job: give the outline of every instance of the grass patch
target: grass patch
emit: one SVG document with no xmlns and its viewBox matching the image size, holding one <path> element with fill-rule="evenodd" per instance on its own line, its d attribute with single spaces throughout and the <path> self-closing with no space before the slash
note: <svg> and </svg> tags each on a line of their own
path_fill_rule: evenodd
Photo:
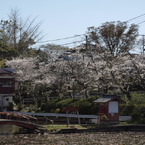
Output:
<svg viewBox="0 0 145 145">
<path fill-rule="evenodd" d="M 56 125 L 50 124 L 52 125 L 44 125 L 44 126 L 48 131 L 52 131 L 53 130 L 58 131 L 62 129 L 74 129 L 72 128 L 81 129 L 93 129 L 103 127 L 108 127 L 108 125 L 106 124 L 84 124 L 80 125 L 76 124 L 66 125 L 54 124 Z"/>
<path fill-rule="evenodd" d="M 86 129 L 94 127 L 94 125 L 78 125 L 74 124 L 73 126 L 73 124 L 69 125 L 62 125 L 56 124 L 54 125 L 45 125 L 44 127 L 48 130 L 54 130 L 58 131 L 62 129 L 69 129 L 73 128 L 82 129 Z"/>
<path fill-rule="evenodd" d="M 131 124 L 127 121 L 123 121 L 118 123 L 120 124 L 118 125 L 126 125 Z"/>
</svg>

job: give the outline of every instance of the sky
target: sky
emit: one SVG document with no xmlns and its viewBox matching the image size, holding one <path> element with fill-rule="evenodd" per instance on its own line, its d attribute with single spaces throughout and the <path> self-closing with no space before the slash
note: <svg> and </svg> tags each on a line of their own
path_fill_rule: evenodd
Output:
<svg viewBox="0 0 145 145">
<path fill-rule="evenodd" d="M 0 15 L 0 19 L 7 19 L 9 14 L 10 14 L 11 9 L 18 9 L 23 20 L 29 17 L 33 18 L 37 17 L 36 21 L 41 21 L 43 22 L 40 28 L 40 29 L 43 33 L 44 36 L 42 41 L 54 40 L 56 39 L 69 37 L 86 33 L 88 27 L 92 27 L 93 26 L 97 27 L 101 26 L 102 23 L 113 21 L 126 21 L 132 18 L 136 17 L 140 15 L 145 14 L 145 0 L 0 0 L 1 4 Z M 145 34 L 145 23 L 143 23 L 139 25 L 139 33 L 141 34 Z M 131 23 L 139 23 L 143 21 L 145 21 L 145 15 L 139 19 L 140 20 L 136 19 Z"/>
</svg>

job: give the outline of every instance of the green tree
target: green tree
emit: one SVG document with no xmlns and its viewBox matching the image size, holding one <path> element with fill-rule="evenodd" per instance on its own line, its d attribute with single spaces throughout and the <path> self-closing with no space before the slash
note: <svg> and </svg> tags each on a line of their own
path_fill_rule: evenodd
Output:
<svg viewBox="0 0 145 145">
<path fill-rule="evenodd" d="M 120 81 L 118 81 L 118 77 L 120 76 L 121 78 L 121 75 L 118 76 L 117 71 L 117 66 L 120 66 L 121 62 L 125 62 L 122 59 L 126 57 L 129 59 L 133 59 L 131 58 L 130 57 L 130 53 L 134 46 L 136 39 L 138 35 L 138 26 L 133 24 L 129 26 L 126 22 L 122 22 L 118 21 L 119 22 L 107 22 L 98 27 L 97 28 L 93 27 L 88 28 L 88 42 L 90 42 L 90 44 L 88 48 L 91 48 L 90 50 L 88 49 L 88 51 L 92 51 L 93 52 L 89 53 L 91 58 L 92 64 L 94 64 L 94 68 L 96 72 L 96 75 L 100 74 L 100 71 L 103 75 L 101 80 L 99 76 L 99 81 L 104 83 L 103 84 L 99 86 L 102 86 L 102 90 L 105 90 L 105 93 L 109 93 L 107 92 L 110 91 L 116 93 L 116 89 L 120 88 Z M 127 89 L 131 87 L 130 86 L 126 88 L 127 80 L 129 79 L 124 80 L 124 79 L 122 80 L 126 81 L 122 83 L 125 84 L 125 93 L 129 96 L 130 89 Z M 98 70 L 98 67 L 96 67 L 96 63 L 98 63 L 100 59 L 104 65 L 103 64 L 101 70 Z M 98 56 L 101 58 L 97 59 L 97 57 Z M 130 76 L 126 75 L 130 78 L 131 74 Z"/>
<path fill-rule="evenodd" d="M 96 27 L 92 27 L 88 28 L 88 32 L 90 40 L 91 43 L 95 44 L 98 49 L 101 52 L 107 51 L 112 57 L 115 57 L 121 55 L 125 55 L 129 53 L 132 48 L 133 45 L 135 41 L 137 36 L 138 36 L 138 26 L 134 24 L 133 24 L 129 26 L 128 25 L 126 22 L 122 22 L 118 21 L 119 22 L 107 22 L 103 24 L 99 27 L 95 28 Z"/>
<path fill-rule="evenodd" d="M 23 21 L 19 14 L 19 11 L 17 10 L 11 10 L 8 20 L 1 20 L 0 25 L 0 39 L 3 44 L 3 45 L 7 45 L 8 47 L 12 48 L 16 51 L 19 56 L 20 54 L 27 55 L 27 50 L 35 44 L 42 38 L 40 30 L 41 22 L 37 23 L 35 18 L 31 20 L 30 17 Z"/>
</svg>

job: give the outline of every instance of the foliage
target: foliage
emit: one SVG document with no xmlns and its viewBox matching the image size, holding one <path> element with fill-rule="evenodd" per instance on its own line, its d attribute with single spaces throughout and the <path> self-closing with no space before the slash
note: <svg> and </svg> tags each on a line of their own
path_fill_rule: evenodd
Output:
<svg viewBox="0 0 145 145">
<path fill-rule="evenodd" d="M 145 123 L 145 110 L 144 112 L 145 108 L 145 104 L 141 105 L 139 105 L 134 108 L 132 112 L 132 117 L 133 121 L 135 121 L 141 123 Z"/>
<path fill-rule="evenodd" d="M 41 25 L 41 22 L 37 23 L 35 22 L 36 20 L 35 18 L 31 20 L 30 17 L 23 21 L 19 14 L 19 10 L 15 9 L 12 9 L 7 20 L 1 20 L 0 23 L 0 52 L 3 52 L 0 54 L 4 54 L 3 57 L 5 57 L 8 59 L 12 57 L 12 56 L 14 57 L 22 55 L 25 56 L 29 56 L 31 52 L 30 53 L 31 47 L 31 46 L 41 39 L 40 32 L 39 30 Z M 9 56 L 9 57 L 7 56 L 8 54 Z M 33 51 L 35 51 L 34 49 Z"/>
<path fill-rule="evenodd" d="M 1 39 L 0 41 L 0 59 L 8 59 L 8 60 L 15 56 L 17 56 L 17 52 L 13 47 L 9 46 L 8 45 L 3 43 Z"/>
<path fill-rule="evenodd" d="M 5 63 L 5 60 L 3 59 L 1 60 L 0 61 L 0 68 L 3 68 Z"/>
<path fill-rule="evenodd" d="M 129 105 L 123 104 L 121 105 L 120 106 L 120 115 L 125 116 L 131 116 L 132 114 L 132 112 L 135 108 L 135 106 L 130 104 Z"/>
<path fill-rule="evenodd" d="M 38 106 L 34 104 L 33 104 L 28 107 L 27 108 L 27 112 L 39 112 L 40 110 Z"/>
<path fill-rule="evenodd" d="M 58 107 L 55 111 L 55 113 L 60 113 L 60 109 Z"/>
<path fill-rule="evenodd" d="M 75 106 L 73 107 L 79 107 L 79 112 L 82 114 L 97 114 L 99 110 L 99 105 L 95 103 L 92 102 L 97 98 L 93 97 L 92 98 L 86 99 L 70 99 L 56 100 L 50 101 L 47 103 L 42 104 L 41 107 L 41 111 L 46 112 L 53 112 L 53 113 L 57 111 L 62 112 L 63 108 L 73 106 L 71 107 Z"/>
<path fill-rule="evenodd" d="M 62 109 L 71 105 L 74 101 L 73 99 L 69 98 L 70 99 L 65 99 L 61 100 L 58 102 L 56 104 L 57 107 Z"/>
<path fill-rule="evenodd" d="M 7 107 L 7 111 L 13 111 L 14 107 L 14 103 L 9 103 L 9 106 Z"/>
<path fill-rule="evenodd" d="M 132 93 L 133 98 L 132 96 L 131 100 L 127 101 L 126 104 L 122 104 L 120 107 L 120 115 L 128 116 L 132 116 L 132 122 L 135 123 L 145 123 L 145 110 L 144 112 L 145 108 L 145 93 L 141 92 L 142 93 L 133 92 L 135 93 Z"/>
<path fill-rule="evenodd" d="M 132 49 L 131 47 L 136 38 L 138 34 L 138 26 L 133 24 L 130 27 L 126 22 L 122 22 L 118 21 L 119 22 L 107 22 L 103 24 L 99 27 L 98 28 L 92 27 L 87 30 L 89 30 L 90 38 L 91 40 L 89 41 L 93 41 L 100 49 L 100 51 L 104 51 L 107 50 L 112 57 L 113 57 L 124 54 L 128 54 L 131 49 Z"/>
<path fill-rule="evenodd" d="M 59 130 L 68 128 L 69 129 L 75 128 L 80 129 L 87 129 L 87 124 L 85 127 L 81 125 L 68 125 L 70 126 L 66 125 L 62 125 L 56 124 L 58 125 L 48 125 L 44 126 L 48 129 L 47 130 L 51 131 L 50 130 L 60 131 Z"/>
<path fill-rule="evenodd" d="M 121 94 L 125 94 L 127 102 L 126 104 L 121 105 L 121 115 L 131 115 L 134 121 L 145 123 L 145 97 L 144 93 L 139 93 L 138 91 L 145 91 L 145 86 L 144 82 L 145 78 L 145 56 L 138 54 L 130 54 L 134 47 L 138 47 L 135 44 L 138 33 L 138 26 L 133 24 L 129 25 L 124 22 L 107 22 L 96 28 L 92 27 L 88 28 L 87 37 L 87 42 L 86 46 L 82 45 L 71 50 L 66 47 L 52 44 L 45 44 L 38 49 L 33 49 L 34 45 L 41 39 L 40 30 L 41 22 L 36 23 L 36 19 L 35 18 L 31 20 L 30 17 L 23 21 L 18 10 L 12 10 L 9 15 L 8 19 L 0 21 L 0 67 L 8 66 L 16 70 L 16 80 L 19 81 L 19 89 L 14 99 L 16 106 L 10 105 L 9 110 L 21 110 L 38 112 L 36 111 L 51 112 L 61 112 L 64 107 L 71 106 L 76 106 L 80 108 L 79 112 L 82 114 L 97 114 L 99 109 L 99 105 L 92 102 L 97 98 L 98 94 L 112 93 Z M 28 97 L 33 98 L 34 103 L 28 107 L 24 106 L 23 99 Z M 49 97 L 51 100 L 48 101 Z"/>
<path fill-rule="evenodd" d="M 130 104 L 139 105 L 145 104 L 145 93 L 143 92 L 133 92 L 132 95 L 132 97 L 130 101 Z"/>
<path fill-rule="evenodd" d="M 108 117 L 104 114 L 105 115 L 101 116 L 101 120 L 106 121 L 104 120 L 108 120 Z"/>
<path fill-rule="evenodd" d="M 91 97 L 99 94 L 112 93 L 121 94 L 125 94 L 129 103 L 122 105 L 122 114 L 129 115 L 134 115 L 137 113 L 132 111 L 138 105 L 144 102 L 144 94 L 141 98 L 131 93 L 135 88 L 138 92 L 140 89 L 145 90 L 144 83 L 145 75 L 145 57 L 139 54 L 135 55 L 130 53 L 133 47 L 138 33 L 138 29 L 136 25 L 132 25 L 128 26 L 125 22 L 108 22 L 97 28 L 89 28 L 88 33 L 89 36 L 88 41 L 88 49 L 83 45 L 77 48 L 72 48 L 71 51 L 64 47 L 60 46 L 47 44 L 40 47 L 44 50 L 35 50 L 30 47 L 34 44 L 29 41 L 30 35 L 26 34 L 25 29 L 24 29 L 22 34 L 25 38 L 20 43 L 20 39 L 7 40 L 8 36 L 3 35 L 7 32 L 8 28 L 20 31 L 20 25 L 13 21 L 2 21 L 0 25 L 4 25 L 5 29 L 1 31 L 3 38 L 2 45 L 6 49 L 0 48 L 0 52 L 4 50 L 10 53 L 11 50 L 16 50 L 16 53 L 24 52 L 26 57 L 23 56 L 11 59 L 6 61 L 6 66 L 11 67 L 16 70 L 17 79 L 20 83 L 20 88 L 15 99 L 18 103 L 20 101 L 22 104 L 25 97 L 29 97 L 34 99 L 34 106 L 29 110 L 40 111 L 35 108 L 39 106 L 42 112 L 61 112 L 62 109 L 67 106 L 80 106 L 80 113 L 85 114 L 98 114 L 98 105 L 93 103 L 94 98 Z M 18 26 L 16 27 L 11 27 L 12 23 Z M 12 13 L 14 17 L 18 13 Z M 31 30 L 32 23 L 28 29 Z M 19 36 L 19 32 L 18 34 L 12 36 Z M 7 58 L 7 56 L 1 59 Z M 21 45 L 21 47 L 17 47 Z"/>
</svg>

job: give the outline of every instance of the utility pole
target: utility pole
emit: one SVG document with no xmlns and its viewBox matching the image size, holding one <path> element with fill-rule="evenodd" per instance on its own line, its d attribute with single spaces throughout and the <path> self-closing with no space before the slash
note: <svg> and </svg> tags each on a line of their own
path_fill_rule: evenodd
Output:
<svg viewBox="0 0 145 145">
<path fill-rule="evenodd" d="M 84 44 L 85 48 L 85 51 L 83 52 L 83 54 L 85 52 L 85 54 L 88 49 L 88 36 L 86 34 L 85 39 L 86 43 Z M 83 55 L 83 62 L 84 60 L 84 56 L 85 58 L 84 54 Z"/>
<path fill-rule="evenodd" d="M 142 35 L 143 39 L 142 37 L 143 41 L 142 39 L 143 42 L 142 43 L 143 54 L 144 56 L 145 47 L 144 49 L 145 44 L 144 46 L 145 40 L 145 35 Z"/>
<path fill-rule="evenodd" d="M 86 51 L 88 48 L 88 36 L 86 34 Z"/>
</svg>

